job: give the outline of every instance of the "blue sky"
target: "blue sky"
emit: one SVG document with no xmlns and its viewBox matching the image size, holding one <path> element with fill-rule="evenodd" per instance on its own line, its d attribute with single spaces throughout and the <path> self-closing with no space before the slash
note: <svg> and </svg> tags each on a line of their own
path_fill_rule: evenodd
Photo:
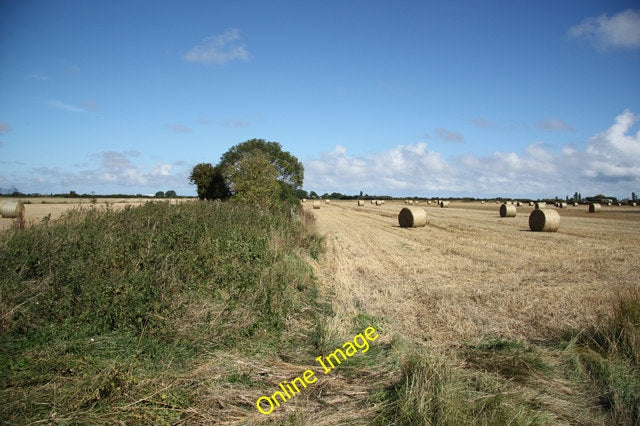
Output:
<svg viewBox="0 0 640 426">
<path fill-rule="evenodd" d="M 0 188 L 16 187 L 23 192 L 150 193 L 172 189 L 183 195 L 195 195 L 195 188 L 187 180 L 190 169 L 199 162 L 217 163 L 221 154 L 234 145 L 255 137 L 278 142 L 305 164 L 305 189 L 323 192 L 384 194 L 402 196 L 545 197 L 604 193 L 625 198 L 640 190 L 640 6 L 637 1 L 241 1 L 64 1 L 0 0 Z"/>
</svg>

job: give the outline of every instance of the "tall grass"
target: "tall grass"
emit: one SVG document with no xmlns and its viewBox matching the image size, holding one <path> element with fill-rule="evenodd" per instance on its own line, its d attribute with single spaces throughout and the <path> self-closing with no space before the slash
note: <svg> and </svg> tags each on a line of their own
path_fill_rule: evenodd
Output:
<svg viewBox="0 0 640 426">
<path fill-rule="evenodd" d="M 251 209 L 240 205 L 198 202 L 173 205 L 158 202 L 119 211 L 96 208 L 73 211 L 58 221 L 45 223 L 22 231 L 7 231 L 0 238 L 0 418 L 18 423 L 57 417 L 76 420 L 91 418 L 116 403 L 122 404 L 162 386 L 157 372 L 187 364 L 199 355 L 220 349 L 250 351 L 282 346 L 287 324 L 293 318 L 312 321 L 316 296 L 310 270 L 302 258 L 318 255 L 322 242 L 288 214 Z M 191 403 L 188 391 L 158 392 L 159 405 L 152 410 L 123 417 L 152 422 L 182 419 L 181 410 Z"/>
</svg>

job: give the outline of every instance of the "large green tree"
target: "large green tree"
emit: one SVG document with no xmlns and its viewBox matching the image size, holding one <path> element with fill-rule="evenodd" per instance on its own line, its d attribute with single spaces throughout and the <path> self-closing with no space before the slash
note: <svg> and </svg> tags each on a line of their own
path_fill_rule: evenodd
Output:
<svg viewBox="0 0 640 426">
<path fill-rule="evenodd" d="M 269 142 L 262 139 L 252 139 L 245 142 L 235 145 L 222 155 L 219 165 L 225 170 L 230 170 L 240 160 L 246 155 L 256 150 L 264 153 L 277 170 L 277 180 L 286 183 L 294 190 L 302 186 L 304 177 L 304 167 L 297 158 L 287 151 L 283 151 L 281 145 L 277 142 Z M 228 182 L 229 175 L 224 175 Z"/>
<path fill-rule="evenodd" d="M 214 167 L 209 163 L 200 163 L 193 167 L 189 180 L 191 184 L 196 184 L 198 196 L 201 200 L 208 199 L 227 199 L 231 194 L 228 186 L 225 181 L 224 177 L 219 166 Z"/>
<path fill-rule="evenodd" d="M 189 178 L 191 183 L 197 185 L 199 199 L 225 199 L 232 196 L 239 201 L 271 207 L 282 203 L 286 204 L 298 202 L 294 192 L 302 186 L 304 177 L 304 167 L 297 158 L 287 151 L 283 151 L 281 145 L 276 142 L 269 142 L 262 139 L 252 139 L 245 142 L 235 145 L 222 155 L 219 163 L 215 167 L 209 163 L 200 163 L 194 167 Z M 272 198 L 270 202 L 265 202 L 265 197 Z"/>
<path fill-rule="evenodd" d="M 233 199 L 236 201 L 265 208 L 271 208 L 279 205 L 279 195 L 281 191 L 280 183 L 278 180 L 278 172 L 275 166 L 271 163 L 267 154 L 259 150 L 255 150 L 245 154 L 231 165 L 227 165 L 228 168 L 223 170 L 224 175 L 228 177 L 233 194 Z"/>
</svg>

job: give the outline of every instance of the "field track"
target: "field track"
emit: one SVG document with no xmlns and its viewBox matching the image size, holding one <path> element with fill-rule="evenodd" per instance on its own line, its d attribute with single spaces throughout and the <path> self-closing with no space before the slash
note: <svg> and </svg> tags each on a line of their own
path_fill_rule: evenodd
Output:
<svg viewBox="0 0 640 426">
<path fill-rule="evenodd" d="M 388 202 L 383 205 L 358 207 L 356 201 L 333 202 L 313 211 L 309 201 L 306 206 L 317 218 L 317 229 L 326 238 L 327 248 L 326 258 L 315 266 L 325 295 L 332 299 L 338 315 L 329 328 L 339 336 L 349 327 L 348 323 L 359 311 L 385 318 L 387 329 L 419 344 L 426 342 L 436 346 L 452 347 L 467 339 L 485 336 L 546 340 L 559 330 L 584 324 L 584 320 L 605 312 L 611 299 L 620 287 L 640 283 L 640 208 L 624 207 L 604 207 L 600 214 L 588 214 L 586 205 L 560 209 L 561 223 L 558 233 L 535 233 L 529 231 L 528 217 L 533 207 L 519 207 L 516 218 L 500 218 L 497 204 L 452 203 L 448 209 L 421 204 L 428 212 L 428 222 L 424 228 L 404 229 L 398 226 L 397 216 L 404 203 Z"/>
</svg>

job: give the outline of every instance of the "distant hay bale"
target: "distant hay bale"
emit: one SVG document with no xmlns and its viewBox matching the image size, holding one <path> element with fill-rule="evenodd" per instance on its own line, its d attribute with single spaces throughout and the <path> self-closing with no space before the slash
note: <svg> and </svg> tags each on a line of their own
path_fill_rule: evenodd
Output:
<svg viewBox="0 0 640 426">
<path fill-rule="evenodd" d="M 509 204 L 502 204 L 499 209 L 500 213 L 500 217 L 515 217 L 516 215 L 516 206 Z"/>
<path fill-rule="evenodd" d="M 325 199 L 325 204 L 330 204 L 330 200 L 328 198 L 326 201 Z"/>
<path fill-rule="evenodd" d="M 371 200 L 371 204 L 375 204 L 375 200 Z"/>
<path fill-rule="evenodd" d="M 634 202 L 630 204 L 632 205 L 630 206 L 636 207 L 637 205 L 638 204 Z"/>
<path fill-rule="evenodd" d="M 557 207 L 562 208 L 566 208 L 568 204 L 565 202 L 559 202 Z"/>
<path fill-rule="evenodd" d="M 482 199 L 481 204 L 485 204 L 485 201 L 483 200 Z"/>
<path fill-rule="evenodd" d="M 385 204 L 385 202 L 386 201 L 382 200 L 380 202 L 381 206 L 383 204 Z"/>
<path fill-rule="evenodd" d="M 316 201 L 318 200 L 314 201 L 313 202 L 313 209 L 320 209 L 321 205 L 320 201 Z"/>
<path fill-rule="evenodd" d="M 601 205 L 598 203 L 589 203 L 589 213 L 595 213 L 600 211 L 601 209 Z"/>
<path fill-rule="evenodd" d="M 4 218 L 21 218 L 24 216 L 24 212 L 25 208 L 23 203 L 18 201 L 5 201 L 0 203 L 0 216 Z"/>
<path fill-rule="evenodd" d="M 376 200 L 375 203 L 377 206 L 384 204 L 382 203 L 384 202 L 380 200 Z"/>
<path fill-rule="evenodd" d="M 558 230 L 560 222 L 560 217 L 557 211 L 552 209 L 534 209 L 531 213 L 529 217 L 529 226 L 531 231 L 538 232 L 555 232 Z"/>
<path fill-rule="evenodd" d="M 546 202 L 536 202 L 535 205 L 535 209 L 540 209 L 545 207 L 546 206 Z"/>
<path fill-rule="evenodd" d="M 427 200 L 427 204 L 430 205 L 431 204 L 431 200 Z"/>
<path fill-rule="evenodd" d="M 443 208 L 447 208 L 449 205 L 449 201 L 443 201 L 445 200 L 441 201 L 440 202 L 440 207 Z"/>
<path fill-rule="evenodd" d="M 523 204 L 519 201 L 517 201 L 516 204 L 517 207 L 519 207 Z"/>
<path fill-rule="evenodd" d="M 496 204 L 500 204 L 499 200 L 496 200 L 495 202 Z"/>
<path fill-rule="evenodd" d="M 535 203 L 531 201 L 527 204 L 530 206 L 534 206 L 535 204 Z"/>
<path fill-rule="evenodd" d="M 405 200 L 405 204 L 409 204 L 409 200 Z"/>
<path fill-rule="evenodd" d="M 402 227 L 422 227 L 426 225 L 427 217 L 427 213 L 423 208 L 415 207 L 405 207 L 399 212 L 398 219 L 399 225 Z"/>
<path fill-rule="evenodd" d="M 364 206 L 365 204 L 363 200 L 358 200 L 357 205 L 360 206 Z"/>
<path fill-rule="evenodd" d="M 577 207 L 579 205 L 578 202 L 574 202 L 571 204 L 575 207 Z"/>
<path fill-rule="evenodd" d="M 302 201 L 304 203 L 308 200 L 305 198 L 303 198 Z"/>
</svg>

